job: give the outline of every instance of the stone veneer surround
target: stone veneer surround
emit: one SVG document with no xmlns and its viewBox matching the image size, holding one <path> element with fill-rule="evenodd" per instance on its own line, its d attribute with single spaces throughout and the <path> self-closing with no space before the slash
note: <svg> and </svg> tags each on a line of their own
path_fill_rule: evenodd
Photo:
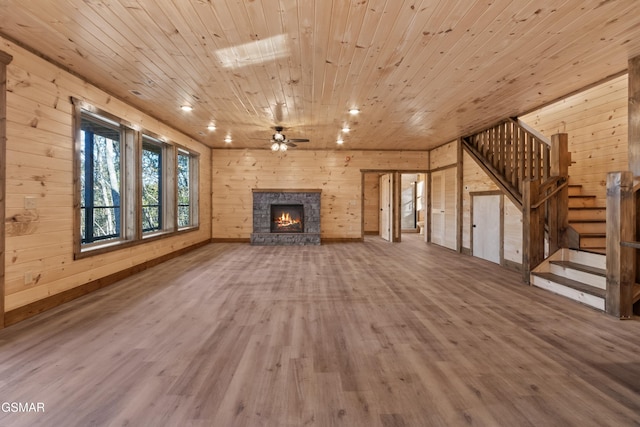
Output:
<svg viewBox="0 0 640 427">
<path fill-rule="evenodd" d="M 320 233 L 320 210 L 321 190 L 317 189 L 253 189 L 253 231 L 251 238 L 251 245 L 317 245 L 321 244 Z M 271 204 L 301 204 L 304 208 L 304 231 L 300 233 L 272 233 L 270 229 L 271 225 Z"/>
</svg>

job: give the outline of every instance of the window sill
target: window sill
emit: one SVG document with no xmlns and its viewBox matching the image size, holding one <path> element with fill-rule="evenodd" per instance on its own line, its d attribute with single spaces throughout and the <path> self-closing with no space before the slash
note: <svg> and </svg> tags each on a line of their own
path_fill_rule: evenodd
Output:
<svg viewBox="0 0 640 427">
<path fill-rule="evenodd" d="M 152 242 L 190 232 L 199 230 L 199 226 L 192 226 L 190 227 L 182 228 L 176 231 L 162 231 L 145 234 L 141 239 L 133 240 L 117 240 L 105 243 L 86 245 L 82 246 L 79 252 L 74 253 L 74 260 L 78 260 L 115 251 Z"/>
</svg>

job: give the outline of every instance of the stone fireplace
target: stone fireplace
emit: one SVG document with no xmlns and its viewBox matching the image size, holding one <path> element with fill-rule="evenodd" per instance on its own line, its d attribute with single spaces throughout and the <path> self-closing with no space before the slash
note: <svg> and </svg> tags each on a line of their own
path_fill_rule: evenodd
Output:
<svg viewBox="0 0 640 427">
<path fill-rule="evenodd" d="M 320 245 L 320 202 L 321 190 L 295 189 L 253 189 L 253 231 L 251 238 L 251 245 Z"/>
</svg>

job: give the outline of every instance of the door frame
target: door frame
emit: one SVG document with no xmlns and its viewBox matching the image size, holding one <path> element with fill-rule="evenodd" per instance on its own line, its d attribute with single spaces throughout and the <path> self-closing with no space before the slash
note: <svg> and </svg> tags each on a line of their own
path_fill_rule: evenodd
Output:
<svg viewBox="0 0 640 427">
<path fill-rule="evenodd" d="M 416 179 L 411 186 L 412 195 L 412 199 L 413 221 L 413 228 L 400 228 L 402 233 L 418 233 L 418 228 L 417 224 L 418 220 L 417 201 L 417 185 L 418 181 Z M 402 187 L 404 175 L 414 175 L 417 177 L 421 174 L 412 174 L 402 173 L 399 175 L 400 183 L 400 192 L 401 211 L 404 207 L 402 201 L 402 195 L 403 187 Z M 402 227 L 402 215 L 401 217 L 401 227 Z M 402 213 L 400 210 L 400 216 Z M 406 186 L 404 189 L 406 190 Z"/>
<path fill-rule="evenodd" d="M 492 196 L 499 195 L 500 196 L 500 215 L 499 213 L 500 223 L 499 227 L 500 233 L 500 243 L 499 247 L 500 265 L 504 266 L 505 262 L 504 261 L 504 194 L 500 191 L 496 190 L 494 191 L 477 191 L 469 193 L 470 211 L 469 231 L 470 235 L 469 249 L 472 256 L 473 256 L 473 222 L 474 214 L 473 201 L 475 196 Z"/>
<path fill-rule="evenodd" d="M 365 174 L 369 174 L 373 173 L 378 175 L 389 174 L 389 173 L 394 175 L 393 200 L 393 219 L 392 242 L 401 242 L 401 226 L 400 207 L 401 203 L 400 192 L 400 175 L 404 173 L 410 174 L 412 173 L 428 175 L 429 171 L 425 169 L 361 169 L 361 188 L 361 241 L 364 241 L 364 226 L 365 220 L 364 216 L 365 210 Z"/>
</svg>

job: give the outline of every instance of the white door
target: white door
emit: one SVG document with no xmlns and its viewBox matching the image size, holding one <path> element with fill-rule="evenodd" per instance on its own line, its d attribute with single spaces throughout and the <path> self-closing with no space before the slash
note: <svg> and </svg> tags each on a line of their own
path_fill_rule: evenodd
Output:
<svg viewBox="0 0 640 427">
<path fill-rule="evenodd" d="M 392 174 L 386 174 L 380 176 L 380 236 L 385 240 L 392 241 L 392 235 L 391 228 L 393 223 L 392 218 Z"/>
<path fill-rule="evenodd" d="M 502 195 L 482 195 L 480 196 L 473 196 L 473 222 L 472 226 L 473 236 L 473 242 L 472 255 L 499 264 L 501 261 L 500 257 L 501 235 L 500 225 L 501 221 L 500 217 L 501 213 L 500 205 Z"/>
<path fill-rule="evenodd" d="M 432 173 L 431 189 L 432 193 L 432 210 L 431 215 L 432 223 L 431 242 L 455 250 L 457 246 L 457 187 L 456 168 L 447 168 L 447 169 Z"/>
<path fill-rule="evenodd" d="M 441 172 L 432 173 L 431 188 L 432 205 L 431 214 L 432 227 L 431 242 L 439 245 L 444 245 L 445 239 L 445 207 L 444 174 Z"/>
</svg>

